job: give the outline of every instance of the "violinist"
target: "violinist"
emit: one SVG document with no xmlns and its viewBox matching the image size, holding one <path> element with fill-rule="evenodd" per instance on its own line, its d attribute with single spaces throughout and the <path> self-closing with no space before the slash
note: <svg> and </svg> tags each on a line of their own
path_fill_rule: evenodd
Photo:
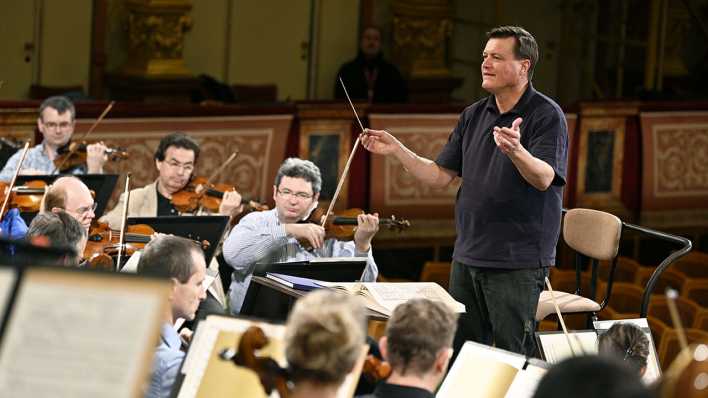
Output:
<svg viewBox="0 0 708 398">
<path fill-rule="evenodd" d="M 414 299 L 397 306 L 387 323 L 386 332 L 379 342 L 379 347 L 384 358 L 391 366 L 392 372 L 386 382 L 378 384 L 372 395 L 362 396 L 374 398 L 388 397 L 393 398 L 431 398 L 447 372 L 448 364 L 452 355 L 452 344 L 457 324 L 457 315 L 442 303 L 424 299 Z"/>
<path fill-rule="evenodd" d="M 128 213 L 127 217 L 147 217 L 183 215 L 175 207 L 171 201 L 172 195 L 186 187 L 190 181 L 199 156 L 200 148 L 196 141 L 184 133 L 175 132 L 164 137 L 160 142 L 154 155 L 155 165 L 159 174 L 157 180 L 141 188 L 131 190 Z M 224 192 L 218 214 L 231 216 L 239 213 L 241 208 L 241 195 L 235 191 Z M 119 228 L 122 220 L 122 209 L 125 198 L 122 194 L 118 204 L 101 218 L 100 222 L 106 222 L 113 228 Z"/>
<path fill-rule="evenodd" d="M 145 396 L 150 398 L 169 397 L 185 354 L 181 349 L 181 339 L 173 325 L 178 318 L 193 320 L 201 301 L 207 297 L 203 284 L 206 273 L 206 266 L 204 256 L 200 247 L 190 240 L 170 235 L 160 235 L 151 241 L 146 247 L 140 258 L 138 265 L 138 274 L 154 276 L 168 277 L 171 285 L 170 293 L 167 298 L 169 305 L 161 330 L 160 341 L 154 356 L 152 371 L 149 388 Z"/>
<path fill-rule="evenodd" d="M 63 248 L 70 248 L 75 250 L 74 255 L 66 258 L 64 264 L 68 266 L 79 266 L 87 241 L 87 232 L 75 218 L 63 211 L 56 212 L 47 212 L 39 213 L 32 221 L 27 232 L 26 238 L 31 241 L 39 237 L 44 237 L 47 241 L 50 247 Z"/>
<path fill-rule="evenodd" d="M 378 230 L 378 214 L 362 214 L 357 217 L 357 227 L 353 241 L 341 241 L 334 239 L 325 239 L 325 229 L 318 224 L 299 222 L 306 219 L 317 206 L 322 180 L 319 168 L 311 161 L 294 158 L 290 158 L 285 160 L 278 171 L 273 188 L 274 209 L 268 211 L 254 212 L 247 215 L 232 229 L 223 246 L 223 254 L 226 261 L 234 269 L 230 291 L 231 312 L 239 314 L 256 263 L 269 263 L 293 261 L 307 261 L 319 257 L 367 257 L 367 263 L 362 280 L 369 282 L 376 281 L 378 270 L 372 255 L 371 242 Z M 314 250 L 309 250 L 299 242 L 306 240 Z"/>
<path fill-rule="evenodd" d="M 59 177 L 52 185 L 47 188 L 40 210 L 42 212 L 65 212 L 76 219 L 86 231 L 88 231 L 95 216 L 96 205 L 89 189 L 80 179 L 72 176 Z"/>
<path fill-rule="evenodd" d="M 56 172 L 54 161 L 58 155 L 58 151 L 69 143 L 73 135 L 75 123 L 75 107 L 68 98 L 61 96 L 48 97 L 40 106 L 37 127 L 43 137 L 43 141 L 29 150 L 20 170 L 20 174 L 52 174 Z M 107 160 L 105 144 L 97 143 L 86 146 L 87 156 L 86 165 L 70 170 L 70 174 L 103 174 L 103 166 Z M 9 159 L 0 173 L 0 181 L 10 181 L 19 163 L 20 153 L 18 152 Z"/>
</svg>

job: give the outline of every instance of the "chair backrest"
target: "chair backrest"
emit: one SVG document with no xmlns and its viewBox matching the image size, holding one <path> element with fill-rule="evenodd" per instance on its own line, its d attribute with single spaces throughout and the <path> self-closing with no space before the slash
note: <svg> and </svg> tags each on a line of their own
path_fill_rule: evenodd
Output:
<svg viewBox="0 0 708 398">
<path fill-rule="evenodd" d="M 670 329 L 664 322 L 656 318 L 649 316 L 647 319 L 654 343 L 655 347 L 657 351 L 660 346 L 662 338 L 666 331 Z"/>
<path fill-rule="evenodd" d="M 691 327 L 694 323 L 696 315 L 700 312 L 700 307 L 691 301 L 681 297 L 677 297 L 676 304 L 683 327 Z M 672 321 L 666 297 L 657 295 L 652 297 L 649 306 L 649 316 L 655 317 L 667 324 L 671 324 Z"/>
<path fill-rule="evenodd" d="M 618 256 L 616 263 L 616 267 L 614 275 L 614 281 L 619 282 L 634 282 L 637 271 L 642 267 L 636 260 L 623 256 Z M 598 277 L 600 280 L 607 281 L 611 271 L 612 261 L 600 261 L 598 269 Z"/>
<path fill-rule="evenodd" d="M 687 254 L 683 257 L 677 260 L 671 267 L 680 271 L 690 278 L 708 278 L 708 254 L 703 252 L 694 251 Z"/>
<path fill-rule="evenodd" d="M 708 330 L 708 309 L 701 309 L 696 315 L 694 319 L 693 326 L 693 328 L 701 330 Z"/>
<path fill-rule="evenodd" d="M 451 262 L 439 262 L 429 261 L 424 264 L 421 274 L 420 279 L 421 282 L 435 282 L 447 290 L 448 290 L 451 270 Z"/>
<path fill-rule="evenodd" d="M 620 282 L 615 284 L 614 285 L 612 295 L 608 303 L 608 305 L 614 310 L 621 313 L 639 313 L 642 299 L 643 289 L 633 284 Z"/>
<path fill-rule="evenodd" d="M 688 299 L 705 308 L 708 308 L 708 278 L 703 278 L 701 279 L 690 279 L 685 282 L 683 286 L 682 296 Z"/>
<path fill-rule="evenodd" d="M 622 228 L 622 223 L 619 218 L 609 213 L 591 209 L 575 208 L 567 211 L 564 218 L 563 225 L 563 237 L 566 243 L 574 250 L 588 257 L 600 260 L 604 260 L 608 261 L 613 259 L 617 256 Z"/>
<path fill-rule="evenodd" d="M 687 279 L 686 276 L 679 271 L 677 271 L 672 268 L 668 268 L 660 275 L 654 290 L 654 295 L 663 295 L 667 287 L 671 287 L 679 292 L 683 292 L 683 285 Z M 642 267 L 636 271 L 635 285 L 645 287 L 648 281 L 655 269 L 655 267 Z"/>
<path fill-rule="evenodd" d="M 658 354 L 661 365 L 663 370 L 666 370 L 670 365 L 678 354 L 680 350 L 680 345 L 678 339 L 678 335 L 675 329 L 671 329 L 665 333 L 662 339 Z M 684 330 L 688 344 L 699 343 L 705 343 L 708 339 L 708 332 L 701 330 L 690 328 Z"/>
</svg>

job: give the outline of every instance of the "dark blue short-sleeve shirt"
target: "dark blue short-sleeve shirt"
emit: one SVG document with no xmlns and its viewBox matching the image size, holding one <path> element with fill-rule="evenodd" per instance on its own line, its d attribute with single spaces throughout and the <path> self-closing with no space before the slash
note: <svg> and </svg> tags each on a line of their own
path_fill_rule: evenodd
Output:
<svg viewBox="0 0 708 398">
<path fill-rule="evenodd" d="M 562 204 L 562 192 L 566 177 L 568 140 L 566 120 L 563 112 L 555 102 L 529 86 L 513 109 L 500 115 L 494 96 L 490 96 L 471 105 L 464 110 L 446 145 L 436 160 L 437 164 L 456 173 L 463 180 L 457 195 L 455 210 L 457 235 L 453 257 L 458 262 L 476 267 L 508 269 L 548 266 L 555 263 L 555 248 L 559 236 Z M 522 145 L 535 157 L 547 162 L 555 171 L 554 181 L 546 191 L 539 191 L 525 180 L 509 158 L 497 148 L 493 138 L 493 126 L 510 127 L 516 117 L 524 118 L 520 128 Z"/>
</svg>

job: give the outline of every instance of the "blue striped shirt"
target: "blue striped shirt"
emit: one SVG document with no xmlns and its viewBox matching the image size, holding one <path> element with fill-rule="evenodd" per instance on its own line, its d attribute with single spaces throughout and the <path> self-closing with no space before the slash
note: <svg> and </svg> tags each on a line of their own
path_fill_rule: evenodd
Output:
<svg viewBox="0 0 708 398">
<path fill-rule="evenodd" d="M 44 145 L 41 143 L 27 150 L 27 154 L 23 162 L 21 170 L 30 169 L 34 169 L 39 171 L 46 175 L 54 174 L 56 170 L 53 160 L 50 159 L 46 153 Z M 0 173 L 0 181 L 10 182 L 17 168 L 21 155 L 22 151 L 20 150 L 10 157 Z M 86 170 L 82 167 L 71 173 L 75 174 L 84 174 Z"/>
<path fill-rule="evenodd" d="M 239 313 L 255 267 L 256 263 L 269 263 L 307 261 L 320 257 L 367 257 L 367 262 L 362 281 L 374 282 L 378 275 L 378 269 L 371 253 L 371 248 L 366 252 L 358 252 L 353 241 L 339 241 L 335 239 L 327 239 L 323 247 L 315 251 L 306 251 L 296 239 L 286 234 L 284 225 L 278 218 L 276 208 L 268 211 L 256 212 L 246 215 L 230 233 L 223 245 L 223 255 L 226 261 L 234 270 L 230 290 L 230 304 L 231 312 L 235 314 Z"/>
</svg>

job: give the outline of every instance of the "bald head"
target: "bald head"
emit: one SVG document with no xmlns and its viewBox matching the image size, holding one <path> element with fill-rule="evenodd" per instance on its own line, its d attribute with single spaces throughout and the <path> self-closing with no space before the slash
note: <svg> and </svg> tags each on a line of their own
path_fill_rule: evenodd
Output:
<svg viewBox="0 0 708 398">
<path fill-rule="evenodd" d="M 54 212 L 65 211 L 81 223 L 84 228 L 88 230 L 94 217 L 94 201 L 91 192 L 85 184 L 78 178 L 71 176 L 58 178 L 48 189 L 45 195 L 44 204 L 41 211 L 50 212 Z"/>
</svg>

